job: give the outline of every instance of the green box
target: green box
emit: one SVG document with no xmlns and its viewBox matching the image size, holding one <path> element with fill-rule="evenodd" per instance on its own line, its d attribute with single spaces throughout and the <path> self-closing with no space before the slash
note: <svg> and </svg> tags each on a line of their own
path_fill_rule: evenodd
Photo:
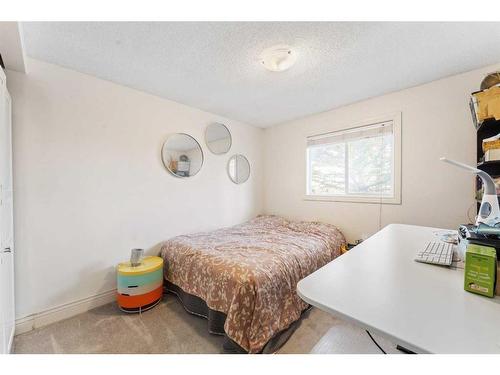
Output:
<svg viewBox="0 0 500 375">
<path fill-rule="evenodd" d="M 496 252 L 495 248 L 473 244 L 469 244 L 466 251 L 465 260 L 465 272 L 464 289 L 467 291 L 483 295 L 490 297 L 494 297 L 496 276 Z"/>
</svg>

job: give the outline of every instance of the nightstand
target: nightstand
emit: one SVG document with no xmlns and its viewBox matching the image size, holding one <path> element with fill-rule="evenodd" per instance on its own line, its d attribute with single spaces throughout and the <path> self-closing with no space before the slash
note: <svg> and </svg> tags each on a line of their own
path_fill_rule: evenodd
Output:
<svg viewBox="0 0 500 375">
<path fill-rule="evenodd" d="M 138 266 L 133 267 L 129 262 L 120 263 L 117 268 L 117 301 L 120 309 L 125 312 L 140 312 L 145 311 L 153 307 L 161 301 L 163 293 L 163 259 L 155 256 L 148 256 L 143 259 L 142 263 Z"/>
</svg>

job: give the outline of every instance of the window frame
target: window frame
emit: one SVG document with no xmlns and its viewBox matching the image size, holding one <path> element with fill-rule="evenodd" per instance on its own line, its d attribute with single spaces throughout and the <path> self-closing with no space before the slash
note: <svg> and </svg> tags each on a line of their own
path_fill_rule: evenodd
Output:
<svg viewBox="0 0 500 375">
<path fill-rule="evenodd" d="M 397 112 L 368 119 L 359 122 L 352 126 L 344 127 L 324 133 L 320 133 L 310 134 L 305 137 L 305 150 L 304 154 L 305 158 L 305 174 L 304 178 L 305 184 L 305 189 L 304 200 L 311 201 L 346 202 L 357 203 L 388 204 L 400 205 L 402 201 L 401 183 L 402 169 L 402 131 L 401 127 L 402 123 L 401 119 L 402 117 L 401 112 Z M 308 159 L 308 155 L 307 138 L 350 131 L 384 122 L 392 122 L 394 138 L 393 142 L 393 159 L 394 176 L 393 197 L 383 197 L 369 196 L 361 194 L 337 195 L 325 195 L 309 194 L 308 189 L 309 179 L 310 175 Z M 348 178 L 348 168 L 346 164 L 346 178 Z M 346 154 L 345 163 L 348 164 L 348 156 Z"/>
</svg>

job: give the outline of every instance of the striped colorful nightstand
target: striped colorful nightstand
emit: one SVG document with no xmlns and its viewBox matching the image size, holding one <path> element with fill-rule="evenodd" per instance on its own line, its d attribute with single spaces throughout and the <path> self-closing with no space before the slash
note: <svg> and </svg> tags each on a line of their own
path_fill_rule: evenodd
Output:
<svg viewBox="0 0 500 375">
<path fill-rule="evenodd" d="M 141 312 L 150 309 L 160 302 L 163 294 L 163 259 L 155 256 L 148 256 L 143 259 L 142 264 L 133 268 L 129 262 L 119 263 L 117 270 L 117 301 L 121 310 L 127 312 Z"/>
</svg>

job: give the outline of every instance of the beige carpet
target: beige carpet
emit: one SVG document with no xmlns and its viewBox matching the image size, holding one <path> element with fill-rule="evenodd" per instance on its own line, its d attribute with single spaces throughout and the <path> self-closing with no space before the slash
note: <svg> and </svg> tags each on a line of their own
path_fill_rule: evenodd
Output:
<svg viewBox="0 0 500 375">
<path fill-rule="evenodd" d="M 176 298 L 171 295 L 166 295 L 162 303 L 150 310 L 141 314 L 124 314 L 112 303 L 71 318 L 15 337 L 14 346 L 14 353 L 220 353 L 223 337 L 208 334 L 206 319 L 187 314 Z M 379 349 L 372 342 L 365 331 L 333 317 L 317 309 L 312 309 L 302 321 L 300 326 L 285 345 L 280 349 L 279 353 L 380 353 Z M 388 353 L 399 353 L 393 344 L 375 335 L 376 339 Z"/>
</svg>

